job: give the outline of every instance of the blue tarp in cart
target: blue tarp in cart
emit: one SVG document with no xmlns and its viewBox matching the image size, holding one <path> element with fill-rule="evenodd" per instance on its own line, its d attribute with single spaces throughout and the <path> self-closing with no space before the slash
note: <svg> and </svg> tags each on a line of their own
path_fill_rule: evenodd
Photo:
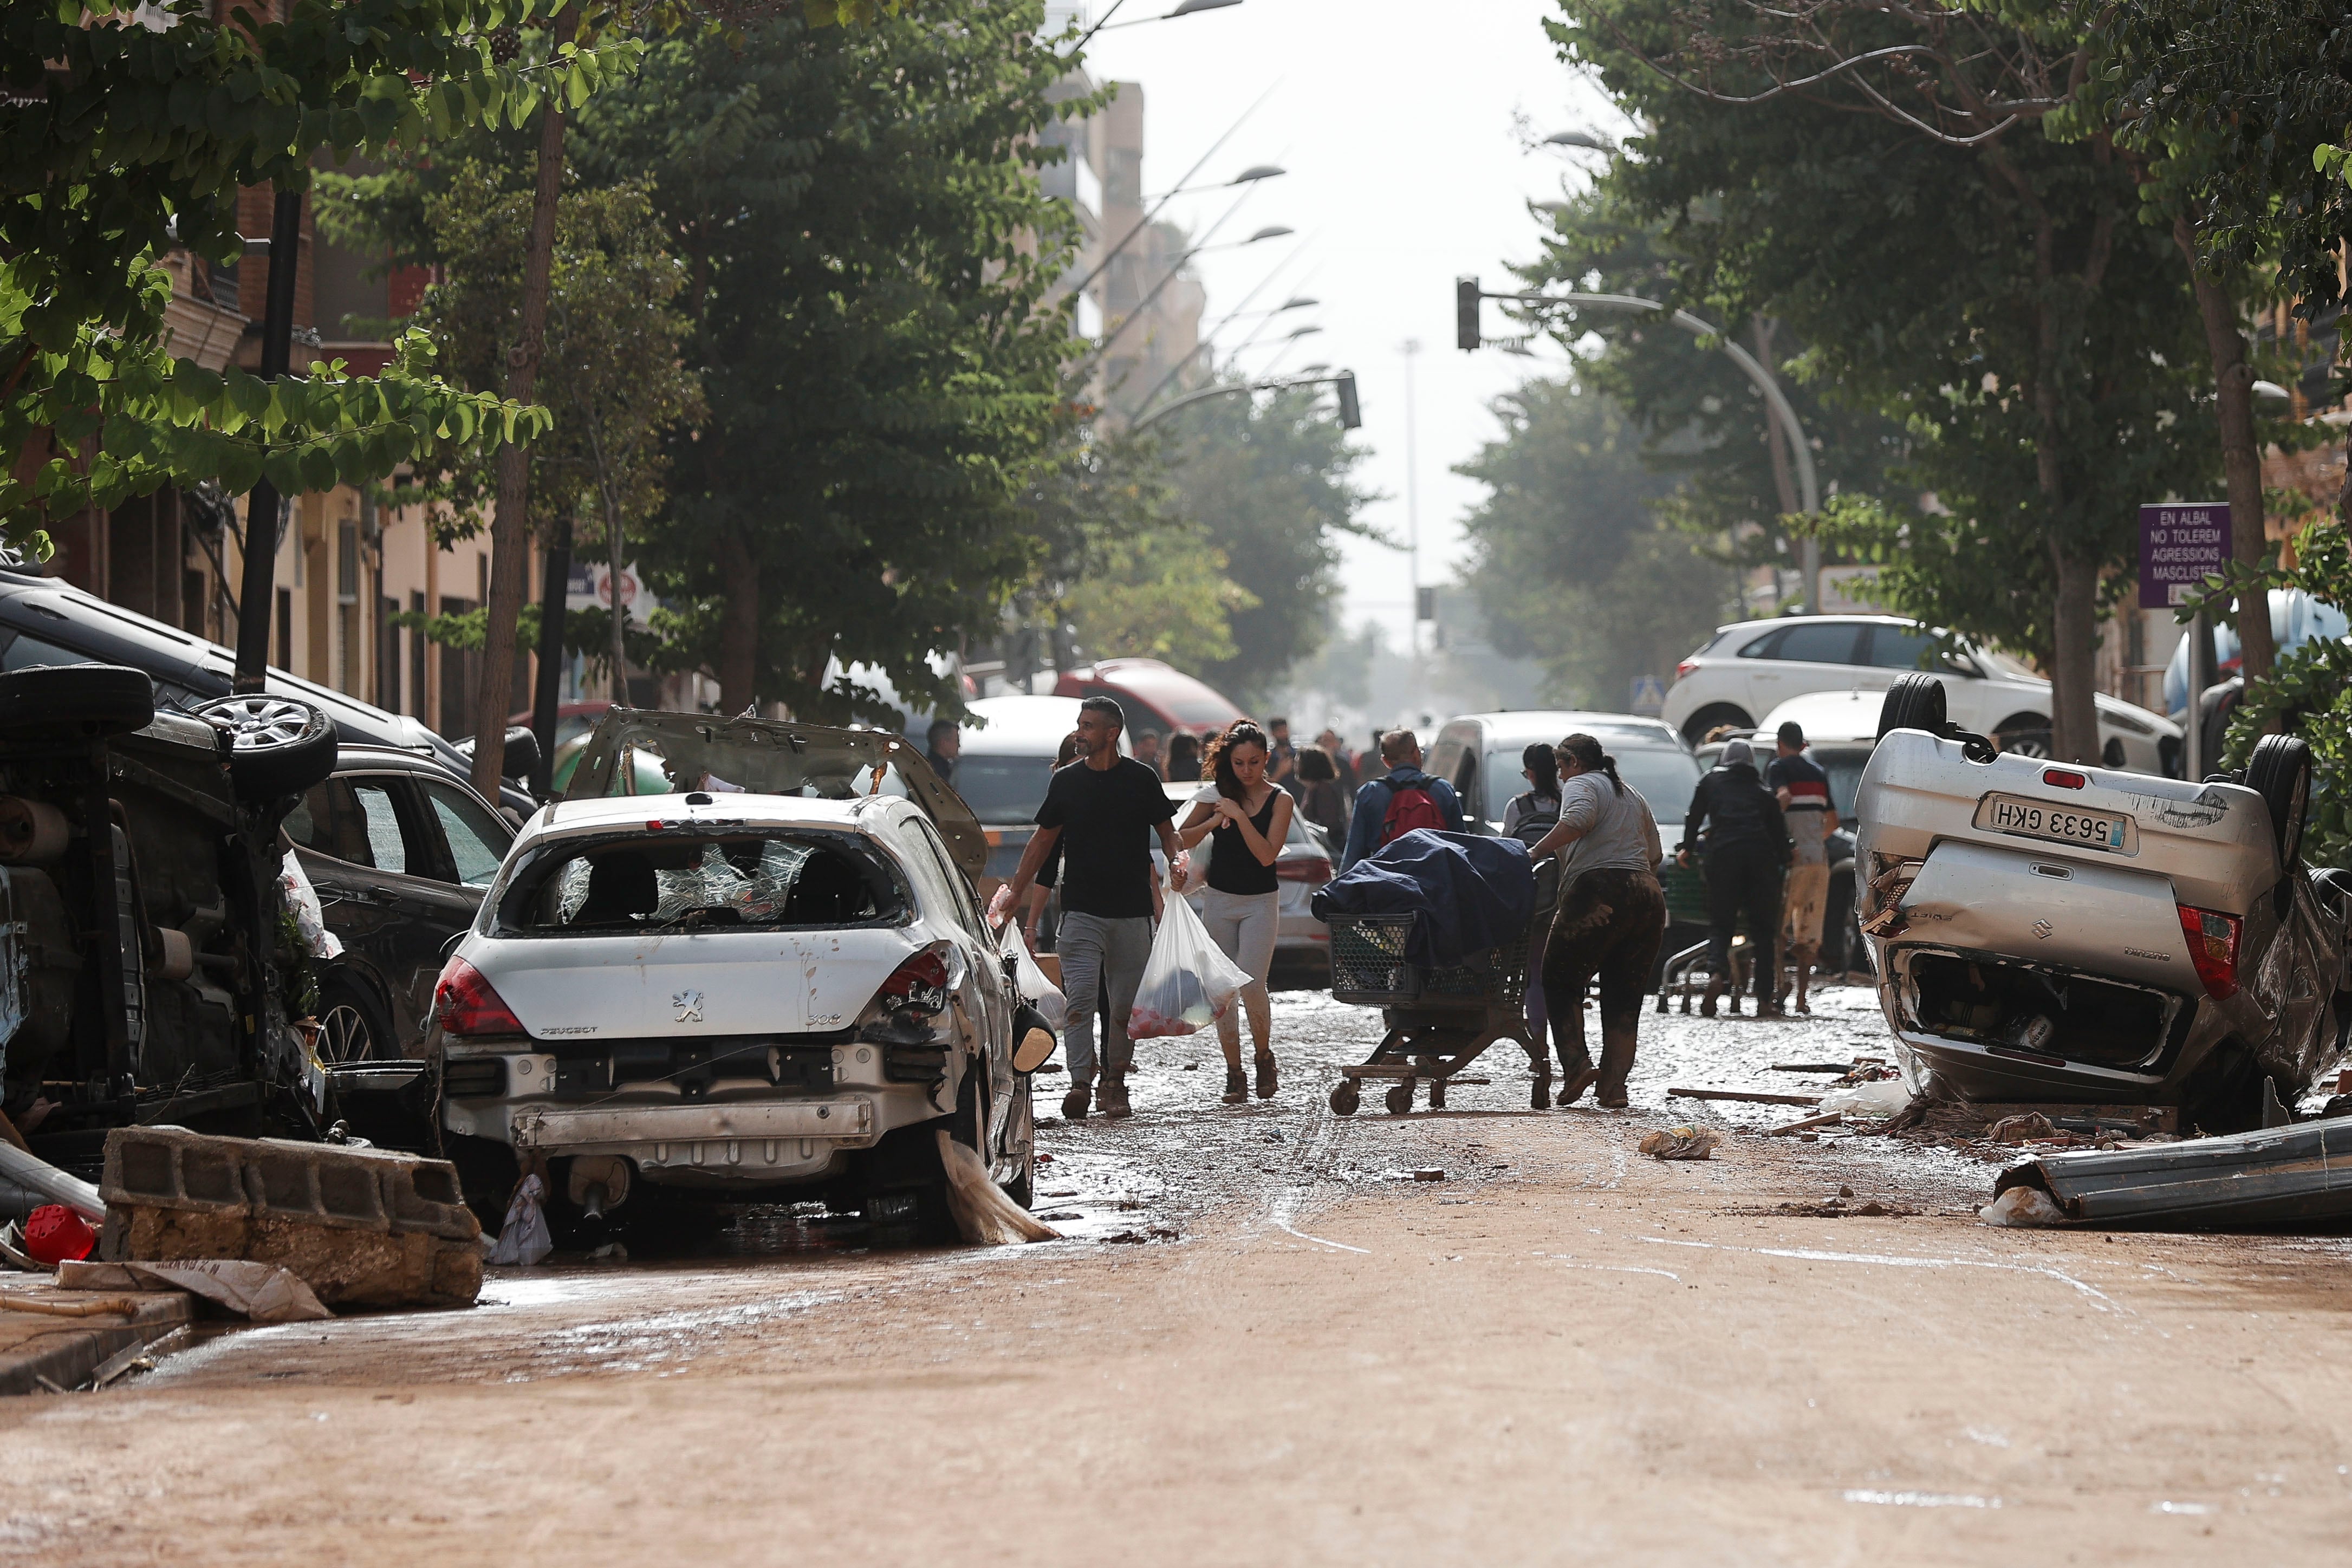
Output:
<svg viewBox="0 0 2352 1568">
<path fill-rule="evenodd" d="M 1417 916 L 1404 955 L 1411 963 L 1426 969 L 1455 967 L 1524 935 L 1537 903 L 1533 862 L 1527 846 L 1517 839 L 1423 829 L 1408 832 L 1341 874 L 1315 895 L 1311 912 L 1324 921 L 1335 915 L 1411 915 Z"/>
</svg>

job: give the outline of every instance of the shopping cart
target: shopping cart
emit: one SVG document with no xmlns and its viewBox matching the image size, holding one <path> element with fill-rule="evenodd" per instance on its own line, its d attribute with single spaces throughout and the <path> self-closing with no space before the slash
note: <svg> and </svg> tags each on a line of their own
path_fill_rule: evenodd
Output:
<svg viewBox="0 0 2352 1568">
<path fill-rule="evenodd" d="M 1465 966 L 1423 969 L 1404 956 L 1416 915 L 1376 915 L 1328 918 L 1333 999 L 1383 1009 L 1388 1030 L 1381 1044 L 1365 1062 L 1341 1067 L 1342 1080 L 1328 1096 L 1332 1111 L 1347 1116 L 1358 1111 L 1364 1079 L 1390 1081 L 1385 1102 L 1392 1115 L 1410 1113 L 1419 1082 L 1427 1081 L 1431 1109 L 1444 1109 L 1447 1083 L 1499 1040 L 1513 1040 L 1527 1052 L 1534 1076 L 1533 1103 L 1539 1107 L 1549 1104 L 1549 1052 L 1529 1039 L 1524 1007 L 1529 944 L 1525 933 Z"/>
</svg>

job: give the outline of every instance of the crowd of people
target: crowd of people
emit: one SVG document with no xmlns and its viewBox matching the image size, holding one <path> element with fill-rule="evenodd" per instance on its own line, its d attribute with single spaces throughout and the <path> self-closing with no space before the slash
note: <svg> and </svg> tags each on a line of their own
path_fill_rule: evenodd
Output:
<svg viewBox="0 0 2352 1568">
<path fill-rule="evenodd" d="M 1127 719 L 1117 702 L 1098 695 L 1082 703 L 1077 729 L 1065 741 L 1032 837 L 1003 895 L 1034 943 L 1060 954 L 1069 1118 L 1129 1116 L 1133 1047 L 1127 1026 L 1167 897 L 1189 893 L 1191 852 L 1209 848 L 1197 909 L 1210 937 L 1247 979 L 1216 1020 L 1228 1104 L 1274 1097 L 1280 1086 L 1267 988 L 1280 917 L 1277 862 L 1296 815 L 1320 828 L 1342 874 L 1412 831 L 1467 831 L 1462 802 L 1450 782 L 1424 771 L 1418 736 L 1402 728 L 1379 736 L 1374 754 L 1353 756 L 1331 729 L 1298 747 L 1285 719 L 1237 720 L 1210 737 L 1141 732 L 1121 743 Z M 1502 830 L 1528 846 L 1541 889 L 1527 998 L 1528 1039 L 1556 1054 L 1563 1077 L 1557 1103 L 1568 1106 L 1591 1092 L 1602 1107 L 1623 1107 L 1642 1012 L 1668 923 L 1662 874 L 1670 858 L 1648 803 L 1624 782 L 1599 737 L 1580 733 L 1527 747 L 1521 760 L 1528 789 L 1506 804 Z M 1760 768 L 1750 741 L 1732 737 L 1694 793 L 1672 861 L 1686 869 L 1703 855 L 1712 977 L 1701 1010 L 1713 1018 L 1734 974 L 1735 935 L 1745 921 L 1758 1016 L 1781 1016 L 1787 1002 L 1782 959 L 1792 961 L 1796 1011 L 1804 1012 L 1826 913 L 1829 840 L 1839 824 L 1826 774 L 1808 758 L 1801 728 L 1781 726 L 1771 761 Z M 1585 1037 L 1584 1000 L 1598 990 L 1599 1055 Z M 953 767 L 952 733 L 929 737 L 934 758 Z M 1165 786 L 1198 783 L 1187 801 Z M 1245 1067 L 1241 1035 L 1245 1022 L 1252 1049 Z"/>
</svg>

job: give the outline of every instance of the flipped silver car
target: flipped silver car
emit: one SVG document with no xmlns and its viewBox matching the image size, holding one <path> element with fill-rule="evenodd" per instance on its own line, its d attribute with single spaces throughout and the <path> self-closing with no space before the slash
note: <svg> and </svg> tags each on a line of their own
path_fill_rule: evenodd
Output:
<svg viewBox="0 0 2352 1568">
<path fill-rule="evenodd" d="M 1974 1102 L 2172 1105 L 2208 1134 L 2242 1130 L 2278 1120 L 2342 1050 L 2352 1020 L 2346 957 L 2349 880 L 2340 872 L 2305 870 L 2299 854 L 2311 766 L 2302 741 L 2265 737 L 2240 782 L 2190 782 L 2010 755 L 1946 723 L 1939 684 L 1906 676 L 1886 696 L 1877 746 L 1858 789 L 1857 913 L 1877 964 L 1880 1002 L 1907 1065 L 1931 1092 Z"/>
</svg>

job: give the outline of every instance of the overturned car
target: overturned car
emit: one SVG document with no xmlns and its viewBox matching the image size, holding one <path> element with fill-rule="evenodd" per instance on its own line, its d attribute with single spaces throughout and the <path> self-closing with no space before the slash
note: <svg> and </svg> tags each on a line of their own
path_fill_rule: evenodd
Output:
<svg viewBox="0 0 2352 1568">
<path fill-rule="evenodd" d="M 742 1202 L 823 1197 L 832 1207 L 943 1238 L 953 1234 L 937 1134 L 945 1132 L 974 1150 L 1009 1197 L 1027 1204 L 1034 1142 L 1026 1071 L 1041 1062 L 1015 1056 L 1016 992 L 970 880 L 988 852 L 980 825 L 915 751 L 896 735 L 751 719 L 614 710 L 592 735 L 566 795 L 529 821 L 439 979 L 432 1049 L 439 1066 L 444 1149 L 457 1164 L 478 1213 L 495 1225 L 520 1162 L 545 1162 L 555 1228 Z"/>
<path fill-rule="evenodd" d="M 163 1123 L 229 1134 L 320 1137 L 332 1124 L 334 1088 L 300 1029 L 316 952 L 285 883 L 279 825 L 299 797 L 335 765 L 334 724 L 309 702 L 265 695 L 222 698 L 184 714 L 156 709 L 148 674 L 124 666 L 29 666 L 0 675 L 0 1043 L 5 1042 L 5 1113 L 37 1155 L 65 1168 L 94 1176 L 110 1127 Z"/>
<path fill-rule="evenodd" d="M 2300 740 L 2265 737 L 2241 779 L 2186 782 L 2008 754 L 1947 724 L 1939 684 L 1906 675 L 1887 694 L 1877 744 L 1858 789 L 1857 914 L 1876 963 L 1881 1005 L 1907 1063 L 1927 1092 L 1974 1102 L 2177 1105 L 2185 1122 L 2214 1134 L 2257 1126 L 2296 1101 L 2343 1050 L 2352 1018 L 2347 975 L 2347 885 L 2341 872 L 2306 870 L 2299 854 L 2311 763 Z"/>
</svg>

